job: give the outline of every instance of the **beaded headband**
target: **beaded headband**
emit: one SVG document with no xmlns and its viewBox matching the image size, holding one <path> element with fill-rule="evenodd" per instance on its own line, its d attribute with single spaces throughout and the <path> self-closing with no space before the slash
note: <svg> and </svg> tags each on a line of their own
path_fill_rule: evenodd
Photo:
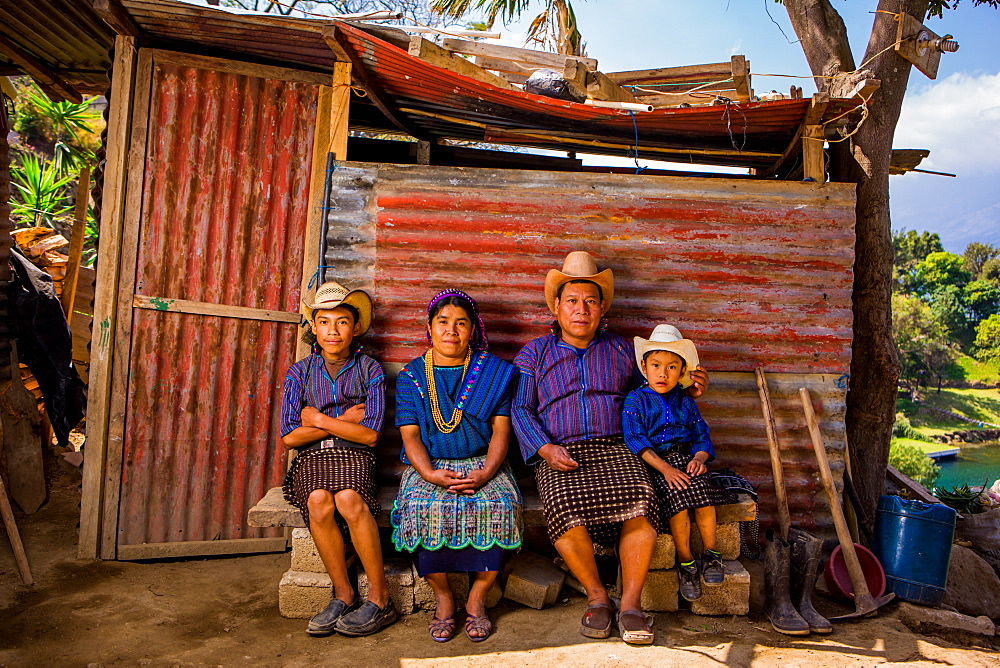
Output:
<svg viewBox="0 0 1000 668">
<path fill-rule="evenodd" d="M 486 332 L 485 326 L 479 312 L 477 302 L 468 294 L 460 290 L 454 288 L 450 288 L 441 291 L 434 296 L 430 301 L 427 308 L 427 313 L 429 317 L 438 303 L 450 297 L 458 297 L 468 302 L 472 309 L 473 333 L 470 342 L 470 347 L 475 350 L 487 350 L 489 346 L 488 338 Z M 431 338 L 429 330 L 427 336 L 428 343 L 431 343 Z"/>
</svg>

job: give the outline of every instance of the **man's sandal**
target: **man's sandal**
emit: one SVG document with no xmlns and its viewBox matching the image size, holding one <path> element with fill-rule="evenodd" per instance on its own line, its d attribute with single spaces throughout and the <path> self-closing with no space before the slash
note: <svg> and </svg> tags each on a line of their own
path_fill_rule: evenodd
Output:
<svg viewBox="0 0 1000 668">
<path fill-rule="evenodd" d="M 447 642 L 455 635 L 456 625 L 454 615 L 443 620 L 433 617 L 429 623 L 428 629 L 432 639 L 436 642 Z M 436 635 L 442 633 L 443 631 L 444 635 Z"/>
<path fill-rule="evenodd" d="M 629 644 L 640 645 L 652 644 L 654 640 L 654 634 L 651 629 L 653 617 L 639 610 L 625 610 L 618 613 L 618 626 L 622 640 Z"/>
<path fill-rule="evenodd" d="M 582 636 L 599 639 L 609 638 L 614 608 L 608 604 L 601 603 L 597 604 L 588 605 L 581 621 L 580 632 Z"/>
<path fill-rule="evenodd" d="M 493 628 L 492 623 L 487 615 L 479 616 L 468 615 L 465 624 L 465 631 L 469 638 L 474 642 L 480 642 L 486 640 L 492 632 Z M 473 635 L 474 631 L 478 635 Z"/>
</svg>

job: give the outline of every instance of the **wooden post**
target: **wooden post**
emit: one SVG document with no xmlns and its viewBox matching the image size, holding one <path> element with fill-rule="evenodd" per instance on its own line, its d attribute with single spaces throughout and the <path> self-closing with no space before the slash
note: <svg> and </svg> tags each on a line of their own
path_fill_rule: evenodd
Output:
<svg viewBox="0 0 1000 668">
<path fill-rule="evenodd" d="M 74 216 L 74 224 L 72 229 L 70 246 L 68 252 L 69 257 L 63 284 L 63 292 L 61 298 L 63 309 L 66 316 L 67 324 L 71 324 L 85 235 L 87 210 L 90 194 L 90 165 L 83 167 L 80 173 Z"/>
<path fill-rule="evenodd" d="M 819 183 L 826 183 L 825 153 L 824 148 L 825 140 L 823 126 L 819 125 L 806 125 L 802 136 L 803 148 L 803 177 Z"/>
<path fill-rule="evenodd" d="M 113 332 L 116 318 L 120 252 L 129 138 L 137 56 L 134 37 L 118 36 L 115 41 L 110 114 L 108 122 L 101 230 L 101 260 L 98 264 L 95 292 L 87 422 L 87 451 L 84 464 L 78 556 L 85 559 L 98 557 L 107 442 L 108 416 L 111 387 L 111 359 L 114 348 Z"/>
<path fill-rule="evenodd" d="M 0 511 L 12 548 L 18 568 L 24 585 L 33 585 L 33 580 L 29 565 L 23 546 L 2 478 L 0 478 Z"/>
<path fill-rule="evenodd" d="M 340 161 L 347 160 L 347 145 L 349 126 L 349 113 L 351 90 L 352 68 L 351 63 L 338 62 L 334 64 L 333 78 L 331 130 L 330 152 L 334 153 L 334 159 Z"/>
<path fill-rule="evenodd" d="M 787 539 L 790 522 L 790 518 L 783 478 L 783 471 L 772 405 L 770 399 L 768 385 L 762 369 L 758 368 L 754 371 L 761 401 L 766 433 L 768 441 L 779 521 L 779 526 L 782 537 Z"/>
</svg>

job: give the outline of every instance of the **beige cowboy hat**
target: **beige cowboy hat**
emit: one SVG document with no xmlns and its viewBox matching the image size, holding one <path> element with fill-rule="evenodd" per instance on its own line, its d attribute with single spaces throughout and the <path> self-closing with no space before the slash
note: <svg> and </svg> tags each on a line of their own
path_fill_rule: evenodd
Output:
<svg viewBox="0 0 1000 668">
<path fill-rule="evenodd" d="M 550 269 L 546 276 L 544 290 L 546 302 L 551 312 L 555 314 L 555 302 L 560 286 L 572 280 L 589 280 L 600 286 L 603 296 L 602 315 L 607 312 L 611 305 L 614 294 L 614 280 L 612 271 L 608 269 L 598 272 L 597 265 L 591 254 L 585 251 L 573 251 L 566 256 L 562 270 Z"/>
<path fill-rule="evenodd" d="M 679 385 L 685 388 L 691 385 L 693 381 L 690 375 L 690 371 L 699 365 L 699 357 L 694 343 L 690 339 L 685 339 L 676 327 L 666 324 L 661 324 L 656 326 L 648 340 L 641 337 L 634 337 L 634 347 L 637 363 L 644 376 L 646 375 L 642 368 L 642 363 L 646 354 L 652 351 L 667 351 L 677 354 L 686 362 L 686 370 L 679 380 Z"/>
<path fill-rule="evenodd" d="M 370 329 L 372 310 L 372 299 L 367 293 L 361 290 L 349 290 L 338 282 L 330 281 L 322 284 L 316 291 L 311 303 L 305 303 L 307 319 L 311 321 L 315 310 L 329 310 L 334 309 L 343 304 L 351 305 L 358 310 L 361 329 L 359 335 L 366 333 Z"/>
</svg>

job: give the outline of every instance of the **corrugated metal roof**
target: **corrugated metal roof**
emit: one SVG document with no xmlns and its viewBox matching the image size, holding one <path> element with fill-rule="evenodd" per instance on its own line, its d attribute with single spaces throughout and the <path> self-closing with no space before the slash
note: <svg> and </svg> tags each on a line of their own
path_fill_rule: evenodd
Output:
<svg viewBox="0 0 1000 668">
<path fill-rule="evenodd" d="M 153 88 L 135 293 L 164 300 L 177 299 L 297 313 L 318 92 L 318 85 L 259 78 L 155 61 Z M 298 327 L 293 324 L 137 309 L 134 313 L 119 522 L 119 545 L 259 537 L 265 534 L 246 525 L 246 511 L 283 477 L 286 459 L 277 441 L 282 380 L 294 357 Z"/>
<path fill-rule="evenodd" d="M 616 274 L 616 294 L 609 325 L 623 336 L 647 335 L 658 322 L 674 323 L 696 343 L 703 363 L 712 373 L 712 388 L 701 401 L 722 459 L 764 489 L 763 518 L 772 518 L 769 454 L 753 372 L 759 365 L 767 370 L 778 415 L 779 438 L 788 458 L 787 482 L 792 513 L 804 525 L 829 526 L 822 499 L 810 442 L 796 391 L 800 386 L 811 388 L 835 468 L 843 465 L 845 382 L 851 358 L 854 219 L 854 190 L 852 185 L 698 179 L 526 171 L 339 163 L 330 190 L 328 238 L 342 240 L 337 251 L 327 253 L 330 279 L 359 280 L 374 258 L 375 318 L 368 345 L 392 372 L 426 350 L 424 309 L 428 299 L 443 287 L 458 286 L 478 299 L 495 353 L 509 360 L 530 339 L 547 333 L 553 319 L 542 297 L 543 276 L 572 250 L 587 249 Z M 400 473 L 398 436 L 388 429 L 378 448 L 382 473 Z"/>
</svg>

